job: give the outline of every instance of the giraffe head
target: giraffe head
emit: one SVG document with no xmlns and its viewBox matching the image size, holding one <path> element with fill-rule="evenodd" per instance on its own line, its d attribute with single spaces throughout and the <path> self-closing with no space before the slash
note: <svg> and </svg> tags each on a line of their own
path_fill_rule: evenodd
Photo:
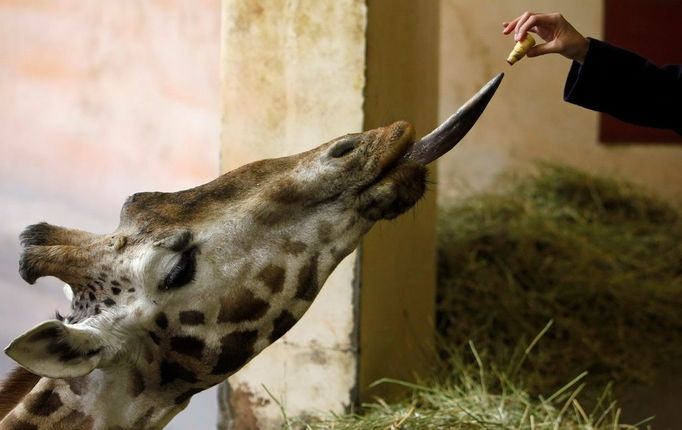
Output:
<svg viewBox="0 0 682 430">
<path fill-rule="evenodd" d="M 416 143 L 412 126 L 404 121 L 363 133 L 349 134 L 297 155 L 251 163 L 193 189 L 171 193 L 137 193 L 124 202 L 118 228 L 111 234 L 99 235 L 42 223 L 30 226 L 20 235 L 24 249 L 20 262 L 20 273 L 29 284 L 43 276 L 55 276 L 67 283 L 73 293 L 70 316 L 46 321 L 14 340 L 5 352 L 33 373 L 53 378 L 77 378 L 96 370 L 115 372 L 132 380 L 132 396 L 149 389 L 161 393 L 180 406 L 193 394 L 221 381 L 286 332 L 306 311 L 327 277 L 377 220 L 394 218 L 414 205 L 425 192 L 426 165 L 449 149 L 471 128 L 501 81 L 500 75 L 435 131 Z"/>
</svg>

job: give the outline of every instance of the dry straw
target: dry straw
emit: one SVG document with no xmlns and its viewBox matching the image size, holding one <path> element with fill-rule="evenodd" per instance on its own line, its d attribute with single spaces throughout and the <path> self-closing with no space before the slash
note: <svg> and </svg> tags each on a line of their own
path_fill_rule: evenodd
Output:
<svg viewBox="0 0 682 430">
<path fill-rule="evenodd" d="M 536 393 L 549 393 L 574 375 L 587 370 L 594 387 L 612 380 L 622 383 L 651 381 L 659 367 L 682 359 L 682 224 L 676 208 L 629 184 L 586 174 L 564 166 L 542 165 L 535 175 L 515 182 L 502 192 L 471 197 L 442 212 L 439 224 L 439 281 L 438 326 L 449 345 L 466 345 L 471 339 L 496 364 L 504 364 L 519 339 L 531 339 L 551 318 L 556 323 L 546 334 L 536 353 L 525 363 L 524 384 Z"/>
<path fill-rule="evenodd" d="M 620 411 L 611 395 L 611 384 L 636 383 L 653 379 L 657 368 L 682 359 L 682 226 L 676 208 L 627 183 L 592 176 L 564 166 L 541 165 L 535 175 L 514 182 L 495 193 L 474 195 L 441 212 L 439 227 L 439 272 L 438 325 L 441 335 L 440 366 L 431 379 L 415 384 L 390 379 L 377 382 L 403 385 L 410 392 L 403 401 L 389 404 L 379 398 L 356 413 L 337 416 L 325 414 L 309 419 L 287 419 L 287 428 L 346 429 L 557 429 L 582 430 L 647 428 L 648 422 L 627 425 L 620 422 Z"/>
</svg>

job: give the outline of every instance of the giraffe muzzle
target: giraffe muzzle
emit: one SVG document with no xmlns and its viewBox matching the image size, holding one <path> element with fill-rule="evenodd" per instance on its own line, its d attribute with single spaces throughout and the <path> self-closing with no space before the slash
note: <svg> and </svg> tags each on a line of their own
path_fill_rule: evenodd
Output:
<svg viewBox="0 0 682 430">
<path fill-rule="evenodd" d="M 425 165 L 430 163 L 444 154 L 454 147 L 467 133 L 471 129 L 485 109 L 503 79 L 504 74 L 500 73 L 483 87 L 454 114 L 433 131 L 414 144 L 405 154 L 403 158 Z"/>
</svg>

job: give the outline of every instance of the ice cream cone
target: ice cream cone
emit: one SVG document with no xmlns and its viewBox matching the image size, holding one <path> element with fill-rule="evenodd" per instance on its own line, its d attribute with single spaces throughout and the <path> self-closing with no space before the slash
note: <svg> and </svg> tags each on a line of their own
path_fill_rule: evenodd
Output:
<svg viewBox="0 0 682 430">
<path fill-rule="evenodd" d="M 521 59 L 525 56 L 528 50 L 536 44 L 535 39 L 529 34 L 522 40 L 517 42 L 508 57 L 507 62 L 512 65 Z"/>
</svg>

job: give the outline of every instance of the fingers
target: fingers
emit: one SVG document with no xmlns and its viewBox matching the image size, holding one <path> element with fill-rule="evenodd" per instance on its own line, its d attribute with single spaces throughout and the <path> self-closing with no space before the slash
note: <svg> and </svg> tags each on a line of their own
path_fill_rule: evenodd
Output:
<svg viewBox="0 0 682 430">
<path fill-rule="evenodd" d="M 528 32 L 537 33 L 546 43 L 530 48 L 527 53 L 527 57 L 534 57 L 551 53 L 558 53 L 572 60 L 583 61 L 589 44 L 585 38 L 566 21 L 564 17 L 559 13 L 542 14 L 530 12 L 526 12 L 512 21 L 503 23 L 503 34 L 507 35 L 514 32 L 514 40 L 518 42 L 526 38 Z"/>
<path fill-rule="evenodd" d="M 503 22 L 503 34 L 507 35 L 516 29 L 515 40 L 522 40 L 518 36 L 520 29 L 528 20 L 534 16 L 537 16 L 537 14 L 530 12 L 526 12 L 510 22 Z M 528 31 L 528 29 L 523 32 L 525 38 L 525 31 Z"/>
<path fill-rule="evenodd" d="M 525 29 L 522 34 L 521 31 L 529 20 L 536 15 L 531 12 L 526 12 L 520 16 L 517 20 L 515 27 L 515 31 L 514 40 L 517 41 L 522 40 L 525 35 Z"/>
<path fill-rule="evenodd" d="M 560 52 L 560 47 L 556 40 L 553 40 L 546 43 L 536 45 L 529 49 L 526 55 L 530 58 L 552 53 L 556 53 Z"/>
<path fill-rule="evenodd" d="M 530 14 L 523 22 L 519 22 L 516 29 L 515 38 L 516 41 L 523 40 L 530 29 L 542 26 L 547 26 L 553 24 L 552 16 L 548 14 Z"/>
<path fill-rule="evenodd" d="M 516 26 L 517 22 L 518 21 L 520 17 L 512 21 L 503 23 L 503 28 L 504 26 L 503 33 L 504 34 L 506 35 L 512 32 Z"/>
<path fill-rule="evenodd" d="M 515 30 L 514 40 L 517 41 L 523 40 L 526 36 L 527 32 L 539 33 L 538 27 L 551 27 L 556 25 L 556 14 L 541 14 L 530 12 L 526 12 L 510 22 L 503 22 L 503 34 L 507 35 Z"/>
</svg>

